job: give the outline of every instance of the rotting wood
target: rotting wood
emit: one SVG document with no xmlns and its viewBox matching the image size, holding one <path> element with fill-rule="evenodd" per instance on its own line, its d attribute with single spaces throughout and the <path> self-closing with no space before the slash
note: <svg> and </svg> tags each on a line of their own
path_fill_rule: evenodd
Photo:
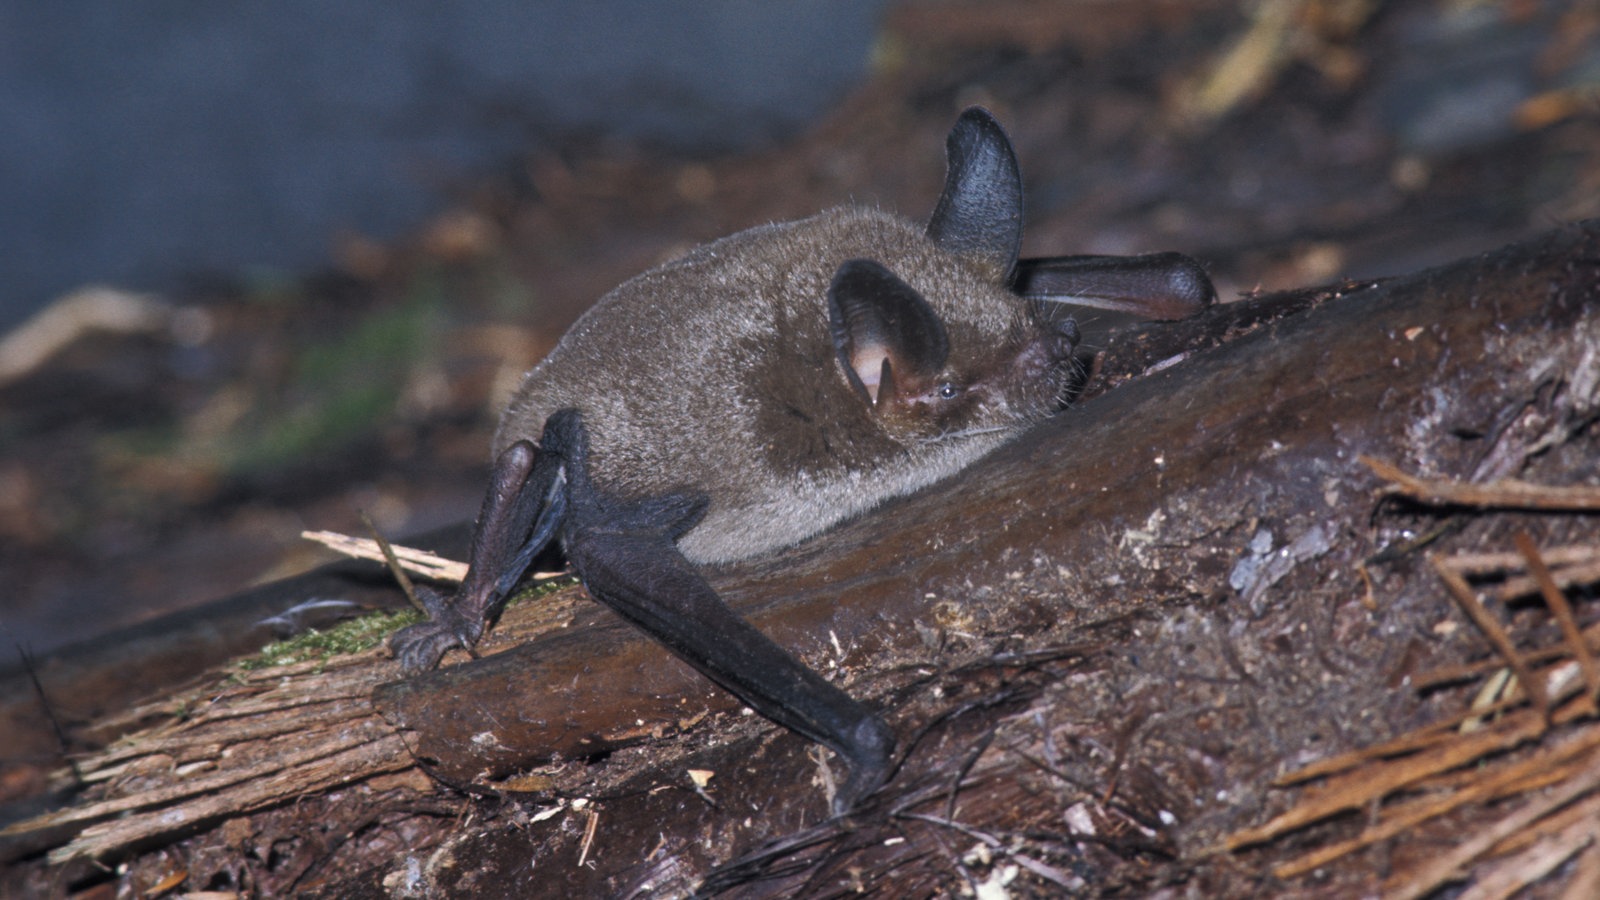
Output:
<svg viewBox="0 0 1600 900">
<path fill-rule="evenodd" d="M 85 827 L 71 843 L 51 853 L 51 861 L 58 864 L 76 859 L 97 859 L 107 857 L 156 837 L 180 833 L 199 825 L 242 815 L 303 796 L 415 766 L 402 740 L 391 732 L 368 727 L 347 739 L 352 745 L 328 754 L 329 749 L 346 744 L 346 740 L 325 740 L 317 733 L 306 736 L 318 749 L 283 761 L 282 765 L 249 770 L 238 780 L 211 779 L 220 787 L 241 786 L 236 790 L 187 793 L 195 799 L 167 810 L 151 795 L 136 795 L 141 812 Z"/>
<path fill-rule="evenodd" d="M 355 666 L 347 659 L 319 670 L 312 666 L 297 666 L 298 672 L 257 672 L 233 687 L 187 699 L 188 714 L 126 738 L 84 761 L 80 769 L 89 783 L 105 783 L 112 795 L 11 826 L 2 833 L 9 837 L 73 826 L 82 828 L 73 841 L 51 853 L 53 862 L 102 857 L 149 839 L 282 802 L 297 796 L 415 766 L 401 739 L 373 713 L 369 694 L 375 681 L 372 666 Z"/>
<path fill-rule="evenodd" d="M 1596 756 L 1584 770 L 1559 788 L 1544 796 L 1529 801 L 1517 810 L 1469 837 L 1456 846 L 1443 852 L 1431 863 L 1397 883 L 1388 895 L 1399 900 L 1415 900 L 1437 889 L 1455 876 L 1457 872 L 1497 843 L 1584 795 L 1600 788 L 1600 756 Z"/>
<path fill-rule="evenodd" d="M 404 603 L 381 568 L 364 561 L 343 560 L 302 575 L 258 587 L 200 608 L 177 613 L 69 647 L 40 659 L 37 668 L 53 708 L 65 719 L 77 750 L 129 730 L 164 718 L 169 695 L 214 679 L 216 669 L 232 659 L 249 655 L 276 638 L 271 620 L 310 600 L 333 597 L 350 602 L 350 608 L 310 612 L 301 622 L 301 627 L 322 627 L 360 610 L 392 608 Z M 7 668 L 0 672 L 0 732 L 8 736 L 0 751 L 0 764 L 27 764 L 56 755 L 60 750 L 27 687 L 24 675 Z M 465 545 L 465 536 L 454 542 L 441 537 L 425 546 Z"/>
<path fill-rule="evenodd" d="M 1483 569 L 1481 555 L 1458 567 L 1431 553 L 1430 562 L 1461 608 L 1491 640 L 1503 664 L 1515 670 L 1523 694 L 1497 703 L 1500 708 L 1532 701 L 1534 708 L 1508 716 L 1476 732 L 1453 735 L 1434 725 L 1393 742 L 1315 764 L 1277 781 L 1288 785 L 1341 772 L 1326 784 L 1307 791 L 1293 808 L 1261 826 L 1236 832 L 1227 839 L 1231 849 L 1273 839 L 1344 809 L 1372 808 L 1377 819 L 1354 837 L 1320 847 L 1274 868 L 1277 877 L 1297 878 L 1366 847 L 1394 839 L 1421 824 L 1461 808 L 1552 789 L 1545 797 L 1530 796 L 1518 811 L 1478 827 L 1444 860 L 1426 864 L 1389 882 L 1396 896 L 1421 897 L 1465 873 L 1466 866 L 1482 858 L 1522 852 L 1518 857 L 1488 863 L 1468 893 L 1474 897 L 1506 896 L 1541 878 L 1600 837 L 1593 819 L 1600 799 L 1591 799 L 1562 813 L 1557 809 L 1600 788 L 1600 723 L 1595 723 L 1592 653 L 1596 627 L 1581 631 L 1568 604 L 1551 579 L 1536 545 L 1524 531 L 1513 537 L 1523 562 L 1541 584 L 1549 612 L 1561 625 L 1561 644 L 1525 654 L 1518 650 L 1502 627 L 1483 610 L 1460 573 L 1463 568 Z M 1582 722 L 1577 731 L 1540 744 L 1519 760 L 1494 758 L 1543 735 L 1547 728 Z M 1533 673 L 1528 664 L 1550 658 L 1566 661 Z M 1397 800 L 1408 787 L 1419 792 L 1414 799 Z M 1572 669 L 1582 673 L 1582 680 L 1563 676 Z M 1566 700 L 1552 712 L 1548 704 Z"/>
<path fill-rule="evenodd" d="M 1493 773 L 1490 777 L 1476 778 L 1461 790 L 1443 797 L 1424 797 L 1388 810 L 1383 820 L 1367 828 L 1355 838 L 1321 848 L 1276 868 L 1274 873 L 1283 878 L 1298 877 L 1343 856 L 1367 846 L 1392 838 L 1419 824 L 1470 803 L 1496 799 L 1530 788 L 1522 780 L 1532 775 L 1545 775 L 1547 768 L 1600 746 L 1600 732 L 1587 733 Z M 1360 793 L 1355 808 L 1370 803 L 1374 796 L 1381 796 L 1391 785 L 1378 785 L 1373 791 Z M 1271 836 L 1283 833 L 1295 825 L 1274 830 Z M 1466 758 L 1472 760 L 1481 758 L 1482 754 L 1478 753 Z M 1439 761 L 1446 765 L 1456 765 L 1451 761 Z M 1241 834 L 1241 841 L 1250 836 Z"/>
</svg>

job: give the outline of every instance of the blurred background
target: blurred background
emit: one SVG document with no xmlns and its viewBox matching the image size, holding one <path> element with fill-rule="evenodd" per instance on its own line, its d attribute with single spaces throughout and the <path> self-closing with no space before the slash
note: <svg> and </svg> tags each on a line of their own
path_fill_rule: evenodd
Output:
<svg viewBox="0 0 1600 900">
<path fill-rule="evenodd" d="M 306 528 L 359 532 L 363 510 L 392 536 L 472 518 L 482 494 L 495 415 L 511 389 L 588 303 L 624 278 L 710 238 L 852 201 L 925 217 L 943 181 L 943 137 L 961 108 L 978 103 L 996 112 L 1016 143 L 1027 189 L 1027 254 L 1189 252 L 1209 266 L 1223 296 L 1416 271 L 1600 213 L 1600 3 L 1521 0 L 855 0 L 476 3 L 209 4 L 186 0 L 100 9 L 0 3 L 0 526 L 0 641 L 39 652 L 311 567 L 329 557 L 298 536 Z"/>
</svg>

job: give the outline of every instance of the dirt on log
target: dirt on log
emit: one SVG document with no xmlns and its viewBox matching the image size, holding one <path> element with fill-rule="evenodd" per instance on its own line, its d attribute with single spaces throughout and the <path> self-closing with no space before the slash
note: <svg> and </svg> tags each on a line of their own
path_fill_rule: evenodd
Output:
<svg viewBox="0 0 1600 900">
<path fill-rule="evenodd" d="M 1492 513 L 1375 500 L 1384 482 L 1359 458 L 1372 457 L 1412 474 L 1487 483 L 1512 476 L 1559 486 L 1600 481 L 1595 427 L 1600 379 L 1600 222 L 1582 222 L 1517 246 L 1409 277 L 1231 302 L 1197 320 L 1122 335 L 1079 404 L 950 481 L 896 502 L 777 557 L 712 573 L 713 585 L 760 628 L 882 711 L 902 741 L 895 779 L 847 820 L 826 820 L 830 772 L 805 743 L 755 718 L 572 588 L 508 611 L 476 662 L 450 657 L 440 671 L 402 682 L 380 650 L 195 694 L 184 716 L 79 766 L 104 775 L 62 811 L 8 828 L 12 886 L 95 878 L 87 859 L 129 861 L 117 877 L 146 887 L 180 869 L 196 886 L 333 895 L 645 896 L 724 892 L 739 896 L 927 895 L 1003 887 L 1011 896 L 1168 887 L 1205 896 L 1296 889 L 1375 891 L 1380 867 L 1362 856 L 1283 885 L 1270 869 L 1296 848 L 1278 840 L 1224 854 L 1227 837 L 1293 805 L 1294 795 L 1271 784 L 1286 769 L 1393 737 L 1459 709 L 1459 695 L 1411 686 L 1418 673 L 1483 657 L 1489 645 L 1457 611 L 1420 550 L 1509 549 L 1513 530 L 1546 544 L 1600 543 L 1593 514 Z M 1431 852 L 1425 828 L 1385 843 L 1385 866 L 1403 868 Z M 270 711 L 321 709 L 317 728 L 245 727 Z M 212 780 L 204 794 L 182 787 L 199 770 Z M 227 774 L 242 759 L 258 767 L 249 779 Z M 262 753 L 224 753 L 230 741 Z"/>
</svg>

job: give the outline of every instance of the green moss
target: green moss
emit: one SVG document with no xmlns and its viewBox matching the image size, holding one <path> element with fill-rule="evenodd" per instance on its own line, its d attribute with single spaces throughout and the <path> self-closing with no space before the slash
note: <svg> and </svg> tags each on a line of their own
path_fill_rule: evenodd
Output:
<svg viewBox="0 0 1600 900">
<path fill-rule="evenodd" d="M 514 594 L 508 602 L 508 606 L 543 597 L 571 585 L 578 583 L 578 578 L 571 576 L 565 576 L 550 579 L 542 582 L 523 585 L 521 590 Z"/>
<path fill-rule="evenodd" d="M 405 609 L 391 612 L 383 611 L 344 621 L 324 630 L 313 629 L 286 640 L 269 644 L 259 654 L 239 660 L 235 667 L 239 672 L 253 671 L 314 661 L 324 661 L 334 656 L 364 652 L 380 646 L 395 630 L 422 621 L 422 614 L 416 610 Z M 576 581 L 572 578 L 557 578 L 527 586 L 512 596 L 508 606 L 545 596 Z"/>
<path fill-rule="evenodd" d="M 380 645 L 395 630 L 420 621 L 423 615 L 413 609 L 393 612 L 379 612 L 339 623 L 328 629 L 313 629 L 291 638 L 269 644 L 257 655 L 239 660 L 236 665 L 240 671 L 253 671 L 314 661 L 323 661 L 334 656 L 367 651 Z"/>
</svg>

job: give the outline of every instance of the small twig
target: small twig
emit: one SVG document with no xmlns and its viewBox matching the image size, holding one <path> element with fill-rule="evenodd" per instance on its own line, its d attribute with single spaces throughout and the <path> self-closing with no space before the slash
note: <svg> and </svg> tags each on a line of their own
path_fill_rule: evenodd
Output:
<svg viewBox="0 0 1600 900">
<path fill-rule="evenodd" d="M 577 867 L 584 867 L 597 830 L 599 815 L 597 810 L 588 807 L 584 811 L 587 818 L 584 835 L 580 849 L 580 855 L 577 863 Z"/>
<path fill-rule="evenodd" d="M 1445 559 L 1451 568 L 1467 576 L 1475 576 L 1526 571 L 1526 558 L 1518 552 L 1474 552 L 1453 554 Z M 1591 545 L 1571 545 L 1540 550 L 1540 556 L 1548 566 L 1559 567 L 1600 561 L 1600 546 Z"/>
<path fill-rule="evenodd" d="M 1016 852 L 1008 852 L 1005 856 L 1023 868 L 1027 869 L 1036 875 L 1069 891 L 1077 890 L 1083 888 L 1083 881 L 1074 877 L 1070 877 L 1063 871 L 1033 858 Z"/>
<path fill-rule="evenodd" d="M 1393 483 L 1383 490 L 1387 494 L 1404 496 L 1422 503 L 1476 507 L 1574 511 L 1600 511 L 1600 488 L 1585 485 L 1557 486 L 1542 485 L 1513 479 L 1504 479 L 1483 484 L 1475 484 L 1447 479 L 1422 479 L 1405 473 L 1391 463 L 1361 454 L 1358 459 L 1380 477 Z"/>
<path fill-rule="evenodd" d="M 973 896 L 977 896 L 978 884 L 970 869 L 965 863 L 961 855 L 945 838 L 944 834 L 938 830 L 933 830 L 928 833 L 963 879 L 968 890 Z M 898 817 L 917 819 L 940 825 L 955 826 L 959 825 L 930 815 L 914 813 L 901 812 L 894 814 Z M 956 830 L 966 830 L 963 825 Z"/>
<path fill-rule="evenodd" d="M 1385 759 L 1419 752 L 1452 739 L 1454 726 L 1469 716 L 1482 715 L 1482 711 L 1466 711 L 1442 723 L 1436 723 L 1376 745 L 1359 748 L 1309 763 L 1299 769 L 1276 776 L 1271 784 L 1276 787 L 1288 787 L 1318 778 L 1334 776 L 1361 765 Z"/>
<path fill-rule="evenodd" d="M 1363 584 L 1363 593 L 1360 601 L 1367 610 L 1375 612 L 1380 608 L 1376 598 L 1372 578 L 1367 563 L 1361 563 L 1356 566 L 1356 570 Z"/>
<path fill-rule="evenodd" d="M 1600 672 L 1565 597 L 1553 580 L 1550 572 L 1532 539 L 1526 532 L 1518 532 L 1514 537 L 1514 542 L 1527 561 L 1529 573 L 1539 585 L 1545 601 L 1558 621 L 1566 642 L 1582 671 L 1591 701 L 1600 695 Z"/>
<path fill-rule="evenodd" d="M 1076 882 L 1064 872 L 1040 861 L 1006 848 L 997 836 L 957 821 L 950 817 L 940 818 L 926 814 L 904 812 L 901 816 L 953 829 L 975 839 L 1038 876 L 1069 890 L 1081 887 L 1081 881 Z"/>
<path fill-rule="evenodd" d="M 445 582 L 460 583 L 465 577 L 468 566 L 464 563 L 449 560 L 427 551 L 401 546 L 391 546 L 391 552 L 406 570 L 421 577 Z M 384 562 L 387 558 L 376 542 L 331 531 L 304 531 L 301 537 L 324 545 L 348 557 Z"/>
<path fill-rule="evenodd" d="M 73 776 L 74 784 L 80 786 L 86 784 L 84 774 L 70 752 L 66 733 L 60 722 L 39 678 L 36 663 L 32 655 L 21 643 L 14 645 L 26 673 L 38 699 L 41 709 L 50 725 L 55 738 L 60 755 L 66 761 Z"/>
<path fill-rule="evenodd" d="M 1019 758 L 1049 775 L 1074 788 L 1086 795 L 1093 797 L 1095 793 L 1095 787 L 1085 780 L 1074 777 L 1056 765 L 1016 747 L 1009 750 Z"/>
<path fill-rule="evenodd" d="M 381 552 L 387 566 L 413 609 L 426 613 L 426 609 L 417 597 L 415 586 L 401 565 L 389 541 L 382 534 L 366 512 L 361 510 L 360 517 Z"/>
<path fill-rule="evenodd" d="M 943 818 L 921 813 L 904 812 L 899 814 L 905 818 L 921 821 L 948 828 L 958 831 L 983 843 L 994 849 L 1002 848 L 1002 842 L 994 835 L 953 819 Z"/>
<path fill-rule="evenodd" d="M 1371 844 L 1393 837 L 1426 821 L 1436 818 L 1471 802 L 1492 800 L 1524 787 L 1524 779 L 1566 762 L 1576 756 L 1592 750 L 1600 740 L 1600 733 L 1591 733 L 1487 775 L 1476 778 L 1472 783 L 1453 793 L 1437 797 L 1427 796 L 1388 811 L 1383 821 L 1368 827 L 1351 839 L 1320 848 L 1274 868 L 1274 874 L 1281 878 L 1296 877 Z"/>
<path fill-rule="evenodd" d="M 1570 565 L 1551 571 L 1551 579 L 1558 587 L 1563 588 L 1600 581 L 1600 561 L 1584 564 Z M 1492 591 L 1491 596 L 1498 601 L 1505 602 L 1539 591 L 1538 585 L 1532 577 L 1521 576 L 1508 579 Z"/>
<path fill-rule="evenodd" d="M 1549 699 L 1543 682 L 1533 678 L 1526 663 L 1501 625 L 1485 610 L 1464 578 L 1445 564 L 1441 556 L 1430 553 L 1427 558 L 1457 603 L 1492 643 L 1515 674 L 1523 690 L 1542 717 L 1549 712 Z"/>
<path fill-rule="evenodd" d="M 945 810 L 945 820 L 953 820 L 956 808 L 959 791 L 964 780 L 983 753 L 987 750 L 994 738 L 996 732 L 990 731 L 985 733 L 971 752 L 969 752 L 958 768 L 950 782 Z"/>
<path fill-rule="evenodd" d="M 1142 710 L 1134 715 L 1133 720 L 1124 724 L 1117 732 L 1111 760 L 1106 773 L 1106 786 L 1099 798 L 1100 806 L 1110 807 L 1116 795 L 1123 769 L 1132 750 L 1137 731 L 1143 726 L 1148 717 Z"/>
</svg>

